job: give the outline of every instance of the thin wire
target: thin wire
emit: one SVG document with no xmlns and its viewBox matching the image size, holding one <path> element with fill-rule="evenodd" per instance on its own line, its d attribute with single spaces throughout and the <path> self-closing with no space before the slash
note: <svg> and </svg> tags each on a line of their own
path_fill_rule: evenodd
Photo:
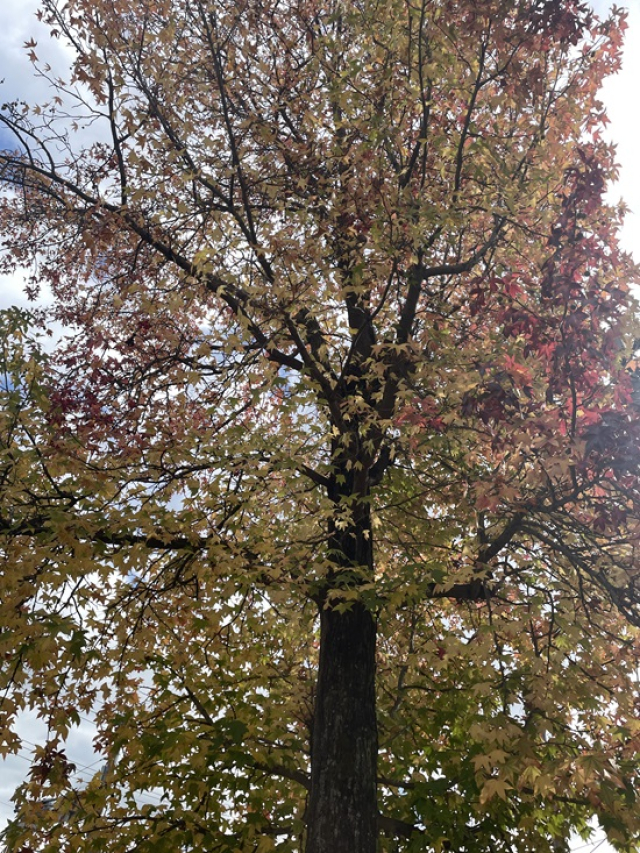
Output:
<svg viewBox="0 0 640 853">
<path fill-rule="evenodd" d="M 85 777 L 82 776 L 82 771 L 89 771 L 98 765 L 104 765 L 107 759 L 99 758 L 91 764 L 85 765 L 73 765 L 76 767 L 75 771 L 71 774 L 71 778 L 75 781 L 80 782 L 88 782 L 95 774 Z M 148 797 L 158 802 L 162 802 L 162 795 L 156 793 L 152 791 L 141 791 L 136 794 L 140 797 Z M 33 758 L 20 752 L 16 752 L 10 757 L 16 757 L 32 765 Z M 36 748 L 38 745 L 30 741 L 23 739 L 23 743 L 25 743 Z"/>
<path fill-rule="evenodd" d="M 580 851 L 590 848 L 591 853 L 595 853 L 601 846 L 607 842 L 606 836 L 596 841 L 590 841 L 576 847 L 573 847 L 571 853 L 577 853 Z"/>
</svg>

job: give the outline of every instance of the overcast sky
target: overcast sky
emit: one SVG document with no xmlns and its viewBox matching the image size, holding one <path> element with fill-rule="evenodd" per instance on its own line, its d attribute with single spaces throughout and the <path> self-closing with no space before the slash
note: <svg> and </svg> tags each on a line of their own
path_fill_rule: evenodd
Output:
<svg viewBox="0 0 640 853">
<path fill-rule="evenodd" d="M 611 123 L 608 129 L 609 138 L 617 145 L 618 161 L 621 167 L 619 181 L 611 190 L 611 196 L 616 199 L 623 197 L 631 210 L 622 233 L 624 246 L 640 260 L 640 158 L 639 154 L 640 122 L 640 23 L 640 0 L 631 0 L 627 7 L 629 28 L 626 35 L 623 68 L 619 74 L 606 80 L 601 91 Z M 608 3 L 601 0 L 592 4 L 600 9 L 608 8 Z"/>
<path fill-rule="evenodd" d="M 629 19 L 623 71 L 606 82 L 602 92 L 611 122 L 608 133 L 611 140 L 616 142 L 621 170 L 619 183 L 610 189 L 612 199 L 624 198 L 631 210 L 622 235 L 624 246 L 640 259 L 640 158 L 639 152 L 640 124 L 640 0 L 632 0 L 628 3 Z M 45 29 L 38 24 L 34 16 L 38 3 L 34 0 L 0 0 L 0 77 L 4 82 L 0 89 L 0 103 L 19 98 L 33 103 L 47 99 L 47 87 L 42 80 L 35 79 L 23 45 L 33 37 L 38 41 L 37 53 L 40 59 L 49 61 L 53 66 L 64 67 L 64 57 L 60 43 L 48 42 Z M 10 797 L 28 765 L 28 755 L 41 733 L 38 721 L 26 717 L 23 727 L 26 740 L 23 754 L 5 761 L 0 776 L 0 830 L 12 812 Z M 74 735 L 68 754 L 78 767 L 79 778 L 85 778 L 95 771 L 96 758 L 91 749 L 91 727 L 87 723 Z M 20 279 L 0 279 L 0 308 L 16 302 L 25 303 Z M 605 853 L 606 848 L 598 834 L 588 845 L 580 843 L 574 848 L 582 853 L 590 853 L 597 848 L 599 853 Z M 607 0 L 593 0 L 593 4 L 600 13 L 609 7 Z"/>
</svg>

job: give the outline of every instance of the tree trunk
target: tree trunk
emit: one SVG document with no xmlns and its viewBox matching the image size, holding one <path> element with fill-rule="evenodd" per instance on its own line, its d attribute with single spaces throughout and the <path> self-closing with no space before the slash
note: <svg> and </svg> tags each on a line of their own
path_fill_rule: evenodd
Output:
<svg viewBox="0 0 640 853">
<path fill-rule="evenodd" d="M 375 853 L 377 832 L 376 766 L 377 762 L 377 737 L 375 691 L 376 624 L 373 615 L 357 601 L 350 610 L 342 613 L 326 608 L 321 611 L 320 661 L 315 706 L 311 754 L 311 790 L 308 812 L 306 853 Z"/>
</svg>

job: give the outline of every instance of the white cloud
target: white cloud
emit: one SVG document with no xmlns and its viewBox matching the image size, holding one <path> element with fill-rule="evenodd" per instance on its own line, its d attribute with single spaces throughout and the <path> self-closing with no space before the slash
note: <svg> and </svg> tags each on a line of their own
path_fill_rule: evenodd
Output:
<svg viewBox="0 0 640 853">
<path fill-rule="evenodd" d="M 0 99 L 3 104 L 17 99 L 31 103 L 46 100 L 51 93 L 50 83 L 33 73 L 33 66 L 28 57 L 28 50 L 24 44 L 33 39 L 38 43 L 34 49 L 41 64 L 48 63 L 53 67 L 62 71 L 68 66 L 68 54 L 62 42 L 49 38 L 49 28 L 37 20 L 36 14 L 39 4 L 36 0 L 5 0 L 0 6 L 0 78 L 3 82 L 0 88 Z"/>
<path fill-rule="evenodd" d="M 24 43 L 32 39 L 38 42 L 36 50 L 41 60 L 56 65 L 66 63 L 63 46 L 49 38 L 48 28 L 36 20 L 37 0 L 5 0 L 0 5 L 0 97 L 0 104 L 20 100 L 32 103 L 44 101 L 50 96 L 50 84 L 42 78 L 34 75 L 32 65 L 28 58 Z M 0 309 L 16 304 L 26 306 L 28 301 L 24 292 L 24 275 L 18 274 L 11 276 L 0 276 Z M 0 131 L 0 146 L 8 143 L 8 135 Z"/>
<path fill-rule="evenodd" d="M 631 211 L 622 233 L 623 244 L 627 250 L 634 252 L 640 259 L 640 159 L 638 155 L 638 140 L 640 136 L 640 111 L 637 106 L 640 77 L 640 0 L 634 0 L 628 11 L 629 26 L 626 36 L 622 69 L 620 73 L 606 80 L 601 91 L 611 124 L 608 129 L 608 139 L 617 145 L 617 158 L 621 168 L 618 182 L 611 190 L 610 196 L 616 200 L 622 196 Z"/>
</svg>

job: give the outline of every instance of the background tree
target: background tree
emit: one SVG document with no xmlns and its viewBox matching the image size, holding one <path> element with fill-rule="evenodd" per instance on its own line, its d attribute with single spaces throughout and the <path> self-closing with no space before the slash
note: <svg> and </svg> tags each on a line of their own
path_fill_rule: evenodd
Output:
<svg viewBox="0 0 640 853">
<path fill-rule="evenodd" d="M 632 849 L 638 836 L 638 536 L 640 528 L 632 284 L 638 272 L 615 242 L 622 212 L 602 200 L 616 164 L 600 133 L 606 118 L 596 93 L 602 77 L 618 68 L 623 17 L 600 23 L 583 3 L 546 0 L 327 2 L 323 0 L 143 0 L 44 0 L 41 17 L 75 53 L 69 81 L 53 76 L 51 103 L 37 107 L 7 104 L 1 117 L 16 146 L 0 155 L 5 271 L 29 266 L 32 291 L 46 283 L 55 300 L 48 314 L 70 330 L 48 359 L 30 341 L 21 314 L 5 315 L 2 433 L 2 632 L 5 750 L 18 748 L 9 726 L 22 707 L 37 708 L 50 729 L 17 800 L 20 814 L 8 835 L 14 850 L 281 851 L 372 853 L 376 850 L 557 851 L 595 814 L 620 849 Z M 63 745 L 71 727 L 94 710 L 104 769 L 83 789 L 77 788 Z M 141 805 L 141 792 L 156 794 L 157 805 Z"/>
</svg>

